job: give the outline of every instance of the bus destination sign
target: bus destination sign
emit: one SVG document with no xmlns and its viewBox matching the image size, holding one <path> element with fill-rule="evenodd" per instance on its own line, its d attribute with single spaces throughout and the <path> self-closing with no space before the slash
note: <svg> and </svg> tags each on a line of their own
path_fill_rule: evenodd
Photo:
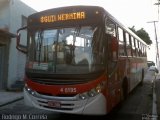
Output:
<svg viewBox="0 0 160 120">
<path fill-rule="evenodd" d="M 79 20 L 87 18 L 86 17 L 86 13 L 84 12 L 75 12 L 71 13 L 59 14 L 55 15 L 41 16 L 40 18 L 40 22 L 43 23 L 52 23 L 57 21 L 61 21 L 74 20 Z"/>
</svg>

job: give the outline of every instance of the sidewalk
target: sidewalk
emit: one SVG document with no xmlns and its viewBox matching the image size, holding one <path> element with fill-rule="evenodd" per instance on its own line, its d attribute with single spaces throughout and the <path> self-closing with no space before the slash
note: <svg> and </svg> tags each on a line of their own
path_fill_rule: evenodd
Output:
<svg viewBox="0 0 160 120">
<path fill-rule="evenodd" d="M 0 107 L 4 106 L 11 103 L 21 99 L 23 99 L 23 92 L 12 92 L 4 91 L 0 91 Z"/>
<path fill-rule="evenodd" d="M 157 114 L 160 115 L 160 73 L 156 76 L 155 85 L 155 90 L 157 99 L 156 104 L 157 102 Z M 160 71 L 159 70 L 159 72 L 160 72 Z M 159 115 L 159 117 L 160 117 L 160 116 Z"/>
<path fill-rule="evenodd" d="M 147 82 L 152 82 L 155 78 L 155 72 L 154 71 L 150 71 L 149 69 L 145 71 L 147 72 L 146 73 L 144 77 L 144 81 Z"/>
</svg>

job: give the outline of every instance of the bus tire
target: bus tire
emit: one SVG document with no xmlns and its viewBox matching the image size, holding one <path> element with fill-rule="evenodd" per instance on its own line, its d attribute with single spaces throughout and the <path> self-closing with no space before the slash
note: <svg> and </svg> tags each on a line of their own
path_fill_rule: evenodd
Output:
<svg viewBox="0 0 160 120">
<path fill-rule="evenodd" d="M 142 73 L 141 78 L 140 86 L 142 86 L 144 81 L 144 69 L 142 69 Z"/>
<path fill-rule="evenodd" d="M 123 100 L 125 100 L 127 98 L 128 94 L 128 80 L 126 76 L 123 80 L 122 84 L 122 88 Z"/>
</svg>

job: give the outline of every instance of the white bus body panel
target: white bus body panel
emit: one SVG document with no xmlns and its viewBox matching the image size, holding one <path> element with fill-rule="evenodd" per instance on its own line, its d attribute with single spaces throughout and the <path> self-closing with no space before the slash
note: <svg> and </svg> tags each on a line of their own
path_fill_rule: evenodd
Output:
<svg viewBox="0 0 160 120">
<path fill-rule="evenodd" d="M 83 100 L 79 99 L 79 95 L 77 95 L 74 97 L 58 97 L 42 95 L 38 94 L 39 95 L 42 97 L 37 97 L 33 96 L 30 94 L 24 89 L 24 100 L 26 105 L 29 106 L 35 107 L 41 109 L 57 112 L 66 113 L 76 114 L 93 115 L 105 115 L 107 113 L 106 106 L 106 99 L 104 95 L 102 94 L 101 93 L 94 97 L 91 97 L 87 99 Z M 56 109 L 54 109 L 48 106 L 48 101 L 52 101 L 57 101 L 61 103 L 61 107 Z M 62 106 L 65 105 L 67 106 Z M 45 97 L 47 98 L 44 98 Z M 42 102 L 39 102 L 40 101 Z"/>
</svg>

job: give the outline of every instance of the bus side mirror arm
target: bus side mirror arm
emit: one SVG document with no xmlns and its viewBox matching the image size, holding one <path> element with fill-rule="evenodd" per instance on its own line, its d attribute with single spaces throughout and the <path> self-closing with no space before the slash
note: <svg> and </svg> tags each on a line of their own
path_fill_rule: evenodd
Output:
<svg viewBox="0 0 160 120">
<path fill-rule="evenodd" d="M 17 50 L 18 50 L 26 54 L 27 52 L 27 46 L 20 44 L 20 42 L 21 36 L 20 31 L 28 28 L 27 27 L 28 26 L 23 27 L 17 30 L 16 44 L 16 46 Z"/>
</svg>

